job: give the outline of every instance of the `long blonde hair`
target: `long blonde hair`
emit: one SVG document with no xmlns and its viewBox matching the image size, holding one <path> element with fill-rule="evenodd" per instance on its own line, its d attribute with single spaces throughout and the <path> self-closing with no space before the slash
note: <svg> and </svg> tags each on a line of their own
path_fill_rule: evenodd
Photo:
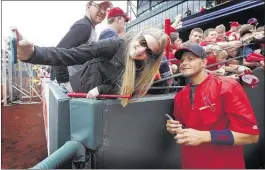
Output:
<svg viewBox="0 0 265 170">
<path fill-rule="evenodd" d="M 155 75 L 158 71 L 160 66 L 166 43 L 167 43 L 168 37 L 161 29 L 155 28 L 146 28 L 137 34 L 130 42 L 126 50 L 125 59 L 125 68 L 122 79 L 122 85 L 120 90 L 120 94 L 123 95 L 132 95 L 134 91 L 135 93 L 136 91 L 137 98 L 140 98 L 144 96 L 147 92 L 150 86 L 152 85 Z M 159 56 L 156 60 L 152 59 L 149 58 L 144 64 L 143 69 L 138 73 L 140 74 L 136 76 L 136 66 L 135 62 L 130 56 L 130 49 L 134 49 L 134 41 L 138 41 L 139 37 L 144 35 L 150 35 L 154 37 L 160 45 L 160 49 Z M 129 102 L 130 99 L 123 98 L 122 100 L 121 98 L 121 105 L 125 107 Z"/>
</svg>

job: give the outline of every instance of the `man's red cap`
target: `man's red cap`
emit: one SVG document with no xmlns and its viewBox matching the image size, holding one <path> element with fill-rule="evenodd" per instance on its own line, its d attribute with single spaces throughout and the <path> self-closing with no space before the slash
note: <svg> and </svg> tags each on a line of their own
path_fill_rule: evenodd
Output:
<svg viewBox="0 0 265 170">
<path fill-rule="evenodd" d="M 235 26 L 240 26 L 240 24 L 239 23 L 234 21 L 235 22 L 230 22 L 230 27 Z"/>
<path fill-rule="evenodd" d="M 126 22 L 128 22 L 131 18 L 126 15 L 126 14 L 121 8 L 117 7 L 115 7 L 111 8 L 108 12 L 107 20 L 108 19 L 113 17 L 122 16 L 124 17 Z"/>
</svg>

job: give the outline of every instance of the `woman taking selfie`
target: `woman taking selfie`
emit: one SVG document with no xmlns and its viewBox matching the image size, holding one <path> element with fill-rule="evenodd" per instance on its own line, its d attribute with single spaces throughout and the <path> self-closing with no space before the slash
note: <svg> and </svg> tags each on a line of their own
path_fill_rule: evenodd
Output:
<svg viewBox="0 0 265 170">
<path fill-rule="evenodd" d="M 29 63 L 36 64 L 58 66 L 63 65 L 68 66 L 80 64 L 83 64 L 82 69 L 75 73 L 70 79 L 70 83 L 74 92 L 88 92 L 87 98 L 94 98 L 101 94 L 111 94 L 130 95 L 135 94 L 139 98 L 144 96 L 152 83 L 155 75 L 158 71 L 168 38 L 166 34 L 162 30 L 155 28 L 147 28 L 135 34 L 130 33 L 125 36 L 125 38 L 116 38 L 103 40 L 96 42 L 88 43 L 75 48 L 67 49 L 51 47 L 39 47 L 34 45 L 30 42 L 22 38 L 21 34 L 15 29 L 12 30 L 16 32 L 18 42 L 17 46 L 18 56 L 19 60 Z M 129 99 L 121 99 L 121 104 L 124 106 L 128 105 Z"/>
</svg>

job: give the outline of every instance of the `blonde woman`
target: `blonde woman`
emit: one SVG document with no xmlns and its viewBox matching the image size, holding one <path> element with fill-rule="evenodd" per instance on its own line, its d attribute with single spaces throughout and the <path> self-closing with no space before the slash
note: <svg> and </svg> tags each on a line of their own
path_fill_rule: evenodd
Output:
<svg viewBox="0 0 265 170">
<path fill-rule="evenodd" d="M 126 38 L 116 38 L 103 40 L 96 42 L 88 43 L 75 48 L 67 49 L 51 47 L 41 47 L 35 46 L 31 43 L 23 39 L 20 33 L 15 29 L 12 30 L 17 32 L 18 44 L 17 48 L 18 54 L 18 58 L 22 61 L 29 63 L 36 64 L 59 66 L 62 65 L 68 66 L 72 65 L 83 64 L 82 69 L 75 73 L 70 79 L 71 86 L 74 92 L 88 92 L 87 98 L 94 98 L 101 94 L 113 94 L 118 93 L 122 95 L 130 95 L 135 94 L 137 98 L 143 97 L 152 83 L 155 75 L 159 68 L 164 51 L 165 46 L 167 42 L 168 37 L 162 30 L 155 28 L 147 28 L 135 34 L 129 34 L 124 37 Z M 128 105 L 129 99 L 121 99 L 121 104 L 124 106 Z"/>
</svg>

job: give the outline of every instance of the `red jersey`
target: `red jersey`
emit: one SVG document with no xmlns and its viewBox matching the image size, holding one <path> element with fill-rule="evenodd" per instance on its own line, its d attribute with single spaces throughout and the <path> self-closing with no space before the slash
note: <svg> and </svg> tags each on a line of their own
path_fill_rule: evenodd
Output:
<svg viewBox="0 0 265 170">
<path fill-rule="evenodd" d="M 216 76 L 209 74 L 207 78 L 200 84 L 197 87 L 194 94 L 194 102 L 192 107 L 189 96 L 191 91 L 190 84 L 177 93 L 174 99 L 174 117 L 179 121 L 187 128 L 191 128 L 202 131 L 229 129 L 236 132 L 255 135 L 259 135 L 259 132 L 254 112 L 246 94 L 240 84 L 235 80 L 221 76 Z M 205 143 L 197 146 L 191 146 L 181 145 L 182 168 L 187 169 L 197 168 L 202 169 L 207 168 L 211 169 L 218 168 L 222 169 L 231 168 L 236 168 L 241 169 L 245 168 L 242 146 L 226 145 L 216 145 L 209 143 Z"/>
</svg>

